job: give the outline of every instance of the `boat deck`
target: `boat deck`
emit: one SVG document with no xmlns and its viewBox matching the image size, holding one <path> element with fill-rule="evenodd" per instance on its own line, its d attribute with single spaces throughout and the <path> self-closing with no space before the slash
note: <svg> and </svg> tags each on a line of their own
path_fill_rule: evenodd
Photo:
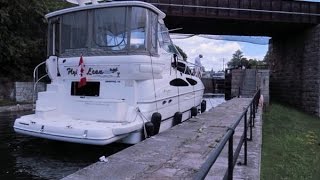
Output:
<svg viewBox="0 0 320 180">
<path fill-rule="evenodd" d="M 248 106 L 250 102 L 251 98 L 236 98 L 219 105 L 213 109 L 157 135 L 142 142 L 128 148 L 111 156 L 107 157 L 108 162 L 98 162 L 64 178 L 65 180 L 78 179 L 192 179 L 195 174 L 207 158 L 210 151 L 215 148 L 227 130 L 240 116 L 243 112 L 244 108 Z M 218 160 L 209 173 L 207 178 L 212 179 L 222 179 L 227 166 L 226 153 L 227 146 L 221 155 L 223 159 Z M 242 132 L 242 123 L 240 123 L 235 133 L 234 139 L 235 147 Z M 254 163 L 256 174 L 259 178 L 259 163 Z M 250 160 L 248 165 L 250 167 Z"/>
</svg>

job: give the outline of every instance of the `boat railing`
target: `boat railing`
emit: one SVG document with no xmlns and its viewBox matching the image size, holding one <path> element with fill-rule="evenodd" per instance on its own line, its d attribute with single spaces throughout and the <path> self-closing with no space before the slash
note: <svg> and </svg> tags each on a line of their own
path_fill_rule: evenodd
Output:
<svg viewBox="0 0 320 180">
<path fill-rule="evenodd" d="M 177 69 L 181 72 L 185 74 L 189 74 L 193 76 L 195 76 L 199 78 L 201 78 L 202 77 L 203 67 L 190 62 L 178 60 L 178 62 Z"/>
<path fill-rule="evenodd" d="M 35 102 L 38 91 L 37 86 L 39 82 L 47 76 L 48 76 L 46 65 L 46 61 L 44 61 L 42 62 L 35 67 L 33 73 L 33 89 L 32 100 L 33 106 L 35 106 Z M 44 74 L 39 75 L 39 68 L 41 68 L 44 67 L 46 73 Z"/>
</svg>

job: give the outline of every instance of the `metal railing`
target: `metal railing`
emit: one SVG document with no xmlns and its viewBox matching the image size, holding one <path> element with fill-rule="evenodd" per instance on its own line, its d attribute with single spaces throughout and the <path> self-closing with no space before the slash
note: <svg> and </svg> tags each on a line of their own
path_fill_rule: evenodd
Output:
<svg viewBox="0 0 320 180">
<path fill-rule="evenodd" d="M 253 137 L 252 136 L 252 129 L 255 125 L 255 115 L 257 111 L 260 95 L 260 90 L 258 90 L 251 101 L 237 121 L 230 127 L 228 128 L 226 133 L 218 145 L 216 149 L 212 150 L 209 155 L 207 160 L 202 165 L 199 170 L 194 177 L 195 180 L 204 179 L 217 159 L 221 153 L 227 142 L 228 142 L 228 167 L 223 178 L 224 179 L 233 180 L 233 170 L 242 147 L 244 144 L 244 165 L 247 165 L 247 141 L 252 141 Z M 240 123 L 243 118 L 244 122 L 244 130 L 239 142 L 238 146 L 236 148 L 233 152 L 233 136 L 236 128 Z M 247 118 L 248 111 L 250 112 L 249 119 L 249 123 Z M 249 139 L 247 132 L 249 127 Z"/>
<path fill-rule="evenodd" d="M 175 68 L 179 71 L 185 74 L 190 74 L 188 75 L 195 76 L 201 78 L 202 76 L 202 72 L 203 66 L 199 66 L 193 63 L 186 61 L 178 60 L 176 60 L 172 62 L 174 68 Z"/>
<path fill-rule="evenodd" d="M 45 65 L 46 61 L 44 61 L 42 62 L 35 67 L 33 73 L 33 87 L 32 102 L 34 107 L 35 102 L 35 98 L 37 94 L 37 86 L 38 82 L 44 78 L 48 75 L 47 73 L 43 75 L 40 78 L 39 73 L 39 68 L 43 66 L 44 65 L 46 67 Z M 45 71 L 47 72 L 47 68 Z"/>
</svg>

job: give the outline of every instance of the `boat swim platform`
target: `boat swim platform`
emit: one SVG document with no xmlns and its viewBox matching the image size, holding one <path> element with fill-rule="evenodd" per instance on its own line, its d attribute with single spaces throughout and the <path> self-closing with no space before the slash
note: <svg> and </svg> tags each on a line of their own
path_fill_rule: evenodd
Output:
<svg viewBox="0 0 320 180">
<path fill-rule="evenodd" d="M 231 127 L 244 111 L 246 107 L 250 104 L 251 98 L 234 98 L 210 110 L 156 135 L 137 144 L 129 147 L 117 153 L 107 157 L 107 162 L 97 162 L 62 179 L 65 180 L 95 180 L 110 179 L 114 180 L 141 179 L 192 179 L 201 166 L 206 160 L 210 152 L 217 147 L 221 139 L 227 131 L 228 127 Z M 248 164 L 244 166 L 235 165 L 233 176 L 237 179 L 260 179 L 261 132 L 260 130 L 260 138 L 253 137 L 253 141 L 248 141 Z M 223 179 L 224 174 L 227 170 L 228 160 L 228 142 L 219 157 L 207 175 L 206 179 Z M 243 121 L 241 121 L 234 134 L 234 151 L 237 146 L 241 135 L 243 131 Z M 261 108 L 259 108 L 256 118 L 256 125 L 253 131 L 260 128 L 261 118 Z M 237 161 L 239 165 L 243 161 L 243 146 Z M 250 152 L 250 146 L 255 152 Z"/>
</svg>

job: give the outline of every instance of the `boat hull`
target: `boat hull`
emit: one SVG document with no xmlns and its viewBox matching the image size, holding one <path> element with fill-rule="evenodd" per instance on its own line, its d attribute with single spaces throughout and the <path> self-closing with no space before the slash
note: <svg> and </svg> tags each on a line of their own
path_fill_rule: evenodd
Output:
<svg viewBox="0 0 320 180">
<path fill-rule="evenodd" d="M 66 117 L 62 116 L 53 118 L 41 119 L 38 118 L 34 115 L 26 115 L 28 116 L 23 116 L 17 119 L 14 124 L 14 128 L 15 132 L 20 134 L 53 140 L 60 141 L 75 143 L 95 145 L 106 145 L 117 141 L 123 143 L 130 144 L 134 144 L 139 142 L 145 139 L 146 137 L 144 133 L 143 125 L 146 120 L 143 120 L 141 116 L 133 122 L 124 125 L 121 123 L 114 123 L 92 122 L 78 119 L 76 120 Z M 172 127 L 174 123 L 173 122 L 173 116 L 165 118 L 161 121 L 160 130 L 159 132 L 162 132 Z M 188 120 L 191 116 L 191 110 L 188 110 L 182 113 L 182 121 Z M 201 108 L 198 105 L 197 108 Z"/>
</svg>

